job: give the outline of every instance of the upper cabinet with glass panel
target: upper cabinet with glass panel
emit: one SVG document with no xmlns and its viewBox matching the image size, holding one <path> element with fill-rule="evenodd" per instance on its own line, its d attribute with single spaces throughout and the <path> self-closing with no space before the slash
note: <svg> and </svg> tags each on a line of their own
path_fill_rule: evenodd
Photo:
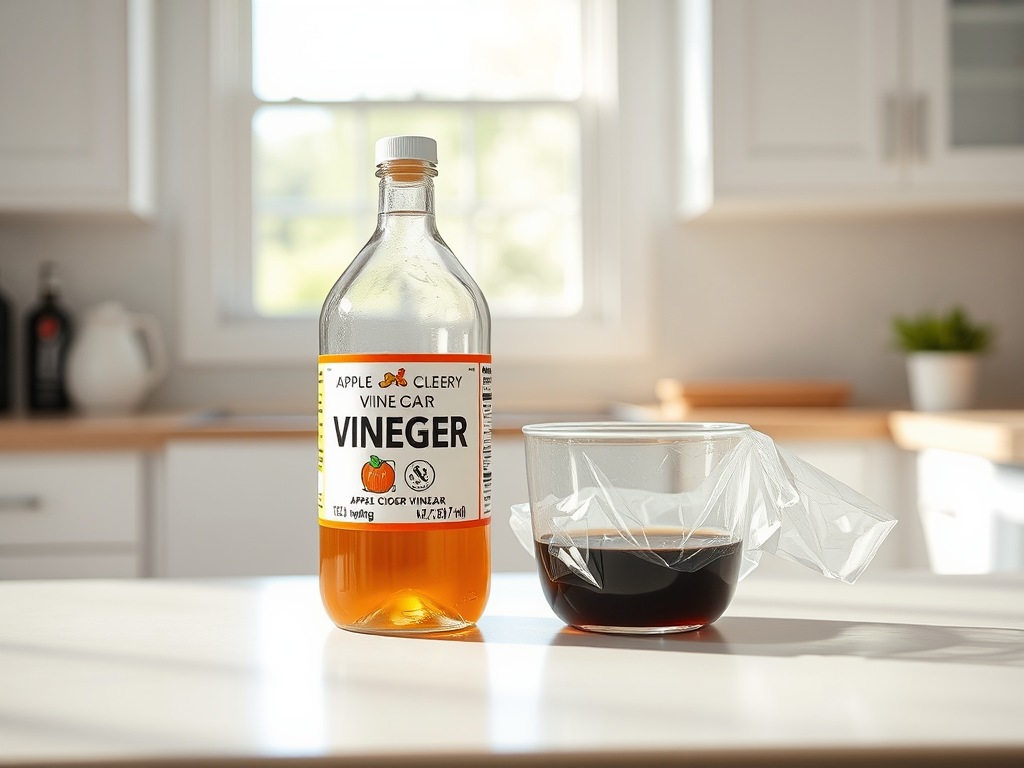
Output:
<svg viewBox="0 0 1024 768">
<path fill-rule="evenodd" d="M 909 8 L 909 86 L 917 108 L 913 116 L 918 151 L 912 171 L 915 184 L 930 194 L 945 197 L 952 195 L 970 202 L 1018 202 L 1024 199 L 1024 0 L 913 0 Z"/>
<path fill-rule="evenodd" d="M 681 0 L 683 48 L 683 212 L 693 217 L 709 210 L 888 208 L 935 205 L 972 206 L 1024 205 L 1024 0 L 715 0 Z"/>
<path fill-rule="evenodd" d="M 997 147 L 1024 147 L 1024 0 L 1011 0 L 980 2 L 976 0 L 952 0 L 949 9 L 949 76 L 951 144 L 954 148 Z"/>
</svg>

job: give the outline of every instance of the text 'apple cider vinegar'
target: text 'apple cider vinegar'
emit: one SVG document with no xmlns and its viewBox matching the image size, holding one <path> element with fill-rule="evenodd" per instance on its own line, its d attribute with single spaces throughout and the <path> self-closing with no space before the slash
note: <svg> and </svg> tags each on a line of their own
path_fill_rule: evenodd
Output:
<svg viewBox="0 0 1024 768">
<path fill-rule="evenodd" d="M 320 317 L 318 395 L 320 583 L 327 614 L 342 628 L 371 633 L 451 632 L 474 624 L 482 614 L 488 597 L 490 573 L 490 457 L 491 387 L 490 314 L 482 292 L 439 235 L 435 224 L 433 179 L 437 163 L 436 141 L 419 135 L 381 138 L 375 146 L 380 205 L 376 231 L 327 295 Z"/>
</svg>

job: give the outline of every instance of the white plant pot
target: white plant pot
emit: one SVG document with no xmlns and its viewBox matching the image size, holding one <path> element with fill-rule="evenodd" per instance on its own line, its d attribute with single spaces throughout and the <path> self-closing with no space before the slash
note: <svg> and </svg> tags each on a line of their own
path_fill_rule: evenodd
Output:
<svg viewBox="0 0 1024 768">
<path fill-rule="evenodd" d="M 974 403 L 977 376 L 978 354 L 969 352 L 919 352 L 909 354 L 907 358 L 907 369 L 911 400 L 914 409 L 920 411 L 942 411 L 970 409 Z"/>
</svg>

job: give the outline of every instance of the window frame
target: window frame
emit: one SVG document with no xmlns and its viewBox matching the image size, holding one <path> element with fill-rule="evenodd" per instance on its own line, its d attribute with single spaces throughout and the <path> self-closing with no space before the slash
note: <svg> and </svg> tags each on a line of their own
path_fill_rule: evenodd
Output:
<svg viewBox="0 0 1024 768">
<path fill-rule="evenodd" d="M 209 0 L 208 74 L 205 116 L 207 163 L 193 181 L 185 213 L 191 224 L 183 254 L 180 337 L 182 361 L 194 364 L 289 364 L 316 360 L 318 335 L 316 318 L 265 318 L 243 310 L 252 300 L 238 293 L 247 288 L 239 277 L 239 259 L 251 259 L 251 118 L 257 104 L 251 89 L 251 38 L 248 34 L 250 13 L 249 0 Z M 639 233 L 623 231 L 622 220 L 630 192 L 621 184 L 618 99 L 619 78 L 616 0 L 583 0 L 590 5 L 586 20 L 585 98 L 591 102 L 581 155 L 584 270 L 584 312 L 569 317 L 495 317 L 492 332 L 492 351 L 496 359 L 514 363 L 599 361 L 645 358 L 651 347 L 646 249 L 624 245 L 637 242 Z"/>
</svg>

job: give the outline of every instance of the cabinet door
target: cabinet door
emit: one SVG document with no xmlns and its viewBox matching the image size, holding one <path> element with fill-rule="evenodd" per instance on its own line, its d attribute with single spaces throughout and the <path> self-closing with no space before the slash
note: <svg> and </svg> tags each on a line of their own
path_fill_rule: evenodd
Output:
<svg viewBox="0 0 1024 768">
<path fill-rule="evenodd" d="M 885 0 L 718 0 L 712 4 L 715 186 L 716 192 L 731 197 L 755 194 L 761 200 L 773 196 L 815 195 L 821 193 L 850 197 L 859 191 L 896 190 L 902 179 L 898 161 L 899 5 Z"/>
<path fill-rule="evenodd" d="M 151 59 L 150 4 L 145 0 L 1 0 L 0 5 L 0 141 L 0 210 L 45 211 L 131 211 L 144 216 L 151 210 L 150 148 Z"/>
<path fill-rule="evenodd" d="M 318 533 L 316 476 L 317 450 L 315 438 L 303 439 L 233 440 L 185 440 L 169 442 L 165 455 L 166 500 L 157 529 L 158 575 L 175 577 L 316 574 L 318 569 Z"/>
<path fill-rule="evenodd" d="M 0 456 L 0 578 L 47 578 L 136 576 L 142 573 L 143 458 L 134 452 L 68 453 L 7 454 Z"/>
<path fill-rule="evenodd" d="M 964 201 L 1006 198 L 1010 200 L 1024 200 L 1024 0 L 992 2 L 959 2 L 955 0 L 911 0 L 909 60 L 910 65 L 908 101 L 912 112 L 914 150 L 910 174 L 913 188 L 923 194 L 955 195 Z"/>
</svg>

